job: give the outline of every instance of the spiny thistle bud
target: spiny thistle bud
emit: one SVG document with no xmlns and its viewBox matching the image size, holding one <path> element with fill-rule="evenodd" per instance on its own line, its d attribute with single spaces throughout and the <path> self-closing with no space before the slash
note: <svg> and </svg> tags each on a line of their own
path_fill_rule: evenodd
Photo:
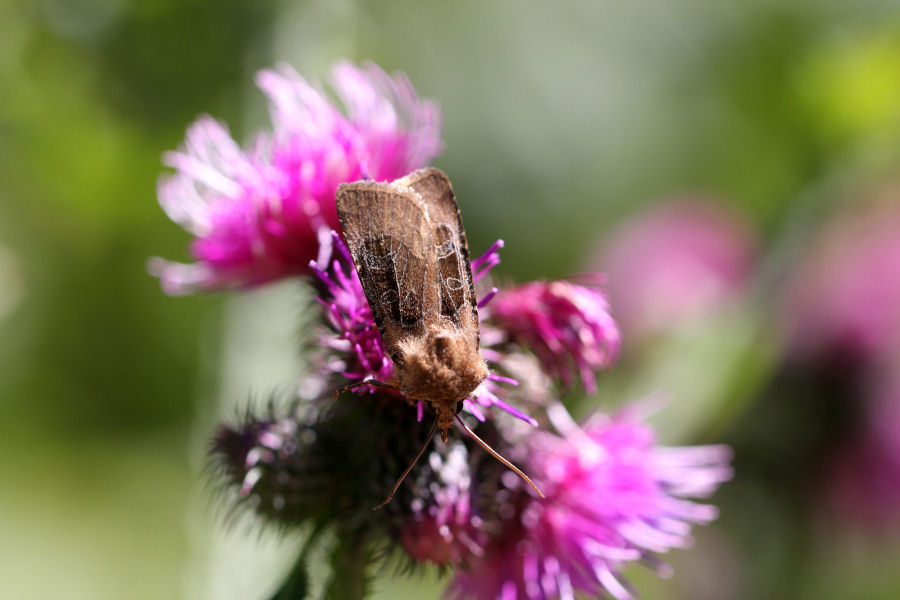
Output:
<svg viewBox="0 0 900 600">
<path fill-rule="evenodd" d="M 301 523 L 316 511 L 322 499 L 320 487 L 316 485 L 314 454 L 310 449 L 317 435 L 313 427 L 292 416 L 281 417 L 255 418 L 248 415 L 242 422 L 234 426 L 221 424 L 212 440 L 211 453 L 212 465 L 223 481 L 225 489 L 233 491 L 235 505 L 249 508 L 265 520 L 284 527 Z"/>
<path fill-rule="evenodd" d="M 393 394 L 380 391 L 359 399 L 342 398 L 327 410 L 304 419 L 293 414 L 277 417 L 273 408 L 265 417 L 246 416 L 239 425 L 221 425 L 213 439 L 211 454 L 213 469 L 231 495 L 234 506 L 248 509 L 276 528 L 289 527 L 310 521 L 345 519 L 370 521 L 372 525 L 399 532 L 405 524 L 409 507 L 419 495 L 434 493 L 435 471 L 442 480 L 451 481 L 452 475 L 442 465 L 448 453 L 452 454 L 452 445 L 435 442 L 435 448 L 389 505 L 377 513 L 371 510 L 389 494 L 398 475 L 413 459 L 427 438 L 430 423 L 417 420 L 415 411 Z"/>
</svg>

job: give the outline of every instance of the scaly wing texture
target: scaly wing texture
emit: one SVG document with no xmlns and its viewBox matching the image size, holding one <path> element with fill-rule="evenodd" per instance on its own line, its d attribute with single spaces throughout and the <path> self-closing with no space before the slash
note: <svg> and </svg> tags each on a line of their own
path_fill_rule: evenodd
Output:
<svg viewBox="0 0 900 600">
<path fill-rule="evenodd" d="M 438 307 L 440 290 L 437 286 L 434 244 L 431 225 L 419 194 L 408 188 L 389 183 L 358 182 L 339 186 L 336 198 L 338 216 L 372 313 L 388 352 L 396 364 L 400 360 L 397 343 L 405 337 L 423 335 L 429 322 L 434 319 L 432 307 Z"/>
<path fill-rule="evenodd" d="M 435 249 L 440 300 L 440 312 L 442 320 L 448 320 L 459 329 L 473 327 L 478 334 L 477 305 L 472 276 L 467 242 L 458 206 L 449 180 L 443 172 L 433 168 L 419 169 L 394 184 L 407 186 L 419 193 L 423 200 L 431 226 Z M 480 342 L 476 334 L 476 348 Z"/>
</svg>

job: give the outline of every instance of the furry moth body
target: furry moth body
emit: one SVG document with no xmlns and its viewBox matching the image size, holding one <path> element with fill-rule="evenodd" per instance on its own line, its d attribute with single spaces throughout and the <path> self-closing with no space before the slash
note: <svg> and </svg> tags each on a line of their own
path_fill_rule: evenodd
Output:
<svg viewBox="0 0 900 600">
<path fill-rule="evenodd" d="M 455 419 L 461 429 L 494 457 L 521 477 L 542 497 L 541 491 L 526 475 L 477 436 L 459 416 L 463 403 L 488 376 L 488 370 L 481 352 L 478 316 L 467 243 L 455 196 L 447 176 L 437 169 L 425 168 L 390 183 L 363 181 L 338 186 L 336 200 L 338 216 L 372 314 L 394 366 L 394 379 L 389 382 L 361 382 L 396 388 L 412 403 L 423 401 L 436 413 L 436 419 L 425 444 L 398 480 L 389 496 L 378 508 L 387 504 L 424 451 L 437 428 L 445 442 Z"/>
<path fill-rule="evenodd" d="M 420 169 L 390 184 L 366 181 L 340 185 L 336 200 L 339 219 L 375 321 L 395 368 L 395 385 L 410 402 L 424 401 L 434 410 L 441 435 L 444 441 L 462 404 L 489 375 L 481 352 L 477 309 L 467 243 L 458 207 L 448 177 L 438 169 Z"/>
</svg>

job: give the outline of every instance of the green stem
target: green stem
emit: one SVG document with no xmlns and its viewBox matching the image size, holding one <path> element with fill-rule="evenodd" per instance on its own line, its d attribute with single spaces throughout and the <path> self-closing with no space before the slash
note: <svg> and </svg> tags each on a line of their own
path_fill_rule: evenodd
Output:
<svg viewBox="0 0 900 600">
<path fill-rule="evenodd" d="M 323 600 L 362 600 L 369 594 L 371 581 L 368 568 L 372 561 L 372 554 L 365 533 L 357 531 L 338 531 L 336 543 L 330 558 L 331 574 L 323 589 Z"/>
<path fill-rule="evenodd" d="M 270 600 L 305 600 L 309 593 L 309 578 L 306 565 L 308 555 L 317 540 L 324 529 L 324 526 L 320 524 L 315 527 L 306 540 L 291 571 L 278 591 L 272 596 Z"/>
</svg>

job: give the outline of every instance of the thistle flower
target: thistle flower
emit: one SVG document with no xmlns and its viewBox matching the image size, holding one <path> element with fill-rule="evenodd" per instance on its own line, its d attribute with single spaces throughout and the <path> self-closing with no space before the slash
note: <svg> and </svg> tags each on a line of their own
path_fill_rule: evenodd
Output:
<svg viewBox="0 0 900 600">
<path fill-rule="evenodd" d="M 382 513 L 369 510 L 389 494 L 396 478 L 415 456 L 428 434 L 422 422 L 423 405 L 413 412 L 393 391 L 365 388 L 356 402 L 306 403 L 306 416 L 249 418 L 239 426 L 221 428 L 214 441 L 213 455 L 239 506 L 245 506 L 264 520 L 282 528 L 305 523 L 334 526 L 339 539 L 373 539 L 373 532 L 403 548 L 413 563 L 435 563 L 459 568 L 446 596 L 453 598 L 568 598 L 578 592 L 609 593 L 621 600 L 632 595 L 619 570 L 637 559 L 666 572 L 654 554 L 689 545 L 691 524 L 711 521 L 717 515 L 714 507 L 691 503 L 683 497 L 708 495 L 731 474 L 723 447 L 657 448 L 652 430 L 631 410 L 612 417 L 597 416 L 579 427 L 559 404 L 552 404 L 546 413 L 560 435 L 528 428 L 501 427 L 489 421 L 481 427 L 489 443 L 524 466 L 548 496 L 539 499 L 470 441 L 435 442 Z M 598 289 L 565 282 L 539 282 L 485 295 L 479 303 L 488 321 L 486 341 L 493 345 L 486 354 L 496 365 L 513 364 L 524 381 L 541 380 L 549 373 L 566 383 L 578 376 L 590 390 L 595 369 L 609 365 L 619 349 L 619 330 L 609 314 L 605 295 Z M 394 374 L 348 251 L 337 234 L 320 235 L 320 257 L 308 267 L 315 275 L 326 326 L 321 333 L 318 363 L 322 380 L 334 382 L 372 377 L 387 381 Z M 502 400 L 504 378 L 496 374 L 465 403 L 469 412 L 484 421 L 481 409 L 497 407 L 537 424 Z M 480 280 L 499 262 L 498 243 L 473 262 L 474 277 Z M 531 349 L 538 357 L 523 361 L 522 349 Z"/>
<path fill-rule="evenodd" d="M 620 600 L 634 597 L 620 573 L 621 567 L 638 560 L 654 566 L 664 576 L 668 570 L 654 555 L 689 545 L 691 524 L 709 522 L 718 515 L 714 507 L 690 502 L 684 497 L 706 497 L 731 475 L 728 449 L 720 446 L 669 448 L 656 446 L 654 433 L 632 409 L 611 417 L 595 416 L 579 428 L 559 405 L 551 409 L 551 416 L 564 437 L 536 430 L 527 441 L 526 465 L 547 496 L 544 500 L 535 497 L 511 479 L 510 484 L 521 491 L 508 500 L 507 521 L 486 547 L 484 555 L 468 569 L 458 571 L 447 592 L 451 598 L 504 600 L 518 598 L 537 600 L 575 597 L 576 592 L 599 595 L 605 592 Z"/>
<path fill-rule="evenodd" d="M 828 509 L 828 527 L 837 523 L 863 528 L 869 532 L 881 535 L 887 532 L 896 533 L 900 525 L 900 459 L 882 439 L 871 436 L 871 432 L 861 431 L 839 445 L 827 465 L 824 493 L 825 505 Z"/>
<path fill-rule="evenodd" d="M 788 350 L 792 357 L 805 361 L 824 361 L 848 359 L 864 363 L 879 360 L 900 343 L 900 187 L 894 186 L 867 205 L 854 204 L 852 209 L 840 214 L 823 229 L 792 273 L 783 297 L 783 321 L 788 337 Z"/>
<path fill-rule="evenodd" d="M 461 568 L 447 592 L 448 597 L 541 599 L 607 591 L 620 600 L 631 596 L 618 570 L 637 559 L 665 570 L 654 554 L 688 545 L 691 524 L 713 520 L 716 509 L 682 499 L 710 494 L 730 474 L 722 447 L 657 448 L 652 431 L 631 412 L 595 417 L 580 427 L 548 395 L 547 377 L 594 392 L 596 371 L 613 365 L 622 339 L 600 287 L 559 281 L 530 283 L 502 291 L 492 288 L 480 297 L 484 353 L 494 372 L 464 403 L 465 410 L 483 423 L 479 430 L 489 443 L 526 467 L 548 496 L 539 499 L 469 438 L 433 443 L 390 503 L 377 513 L 369 510 L 392 492 L 396 478 L 420 451 L 433 429 L 423 424 L 424 404 L 412 411 L 396 391 L 363 387 L 355 401 L 300 401 L 220 427 L 212 439 L 212 462 L 234 503 L 279 529 L 311 524 L 315 533 L 329 526 L 338 542 L 331 554 L 334 572 L 325 595 L 345 597 L 341 581 L 364 579 L 373 539 L 389 540 L 415 563 L 434 563 Z M 240 148 L 223 125 L 205 116 L 189 128 L 184 147 L 164 159 L 177 172 L 160 180 L 159 200 L 170 217 L 194 234 L 192 265 L 155 260 L 151 267 L 170 294 L 254 286 L 292 275 L 311 274 L 324 320 L 313 359 L 319 392 L 366 379 L 392 381 L 394 371 L 347 249 L 338 234 L 333 195 L 339 183 L 366 178 L 392 180 L 426 164 L 440 151 L 440 115 L 434 103 L 420 100 L 403 75 L 390 76 L 371 63 L 360 68 L 341 62 L 333 71 L 332 88 L 342 107 L 288 68 L 258 73 L 257 82 L 271 102 L 272 132 L 260 134 L 250 148 Z M 516 382 L 509 373 L 524 381 L 531 408 L 544 409 L 560 436 L 514 422 L 504 425 L 487 419 L 495 407 L 535 426 L 537 421 L 506 402 Z M 489 271 L 499 263 L 499 241 L 471 263 L 474 280 L 484 287 Z M 303 583 L 305 549 L 285 589 Z"/>
<path fill-rule="evenodd" d="M 577 376 L 589 394 L 595 390 L 596 371 L 611 366 L 619 354 L 621 338 L 618 326 L 610 314 L 606 295 L 598 288 L 578 285 L 565 281 L 528 283 L 497 293 L 489 308 L 490 323 L 501 332 L 506 340 L 525 346 L 536 354 L 541 361 L 546 372 L 569 386 Z"/>
<path fill-rule="evenodd" d="M 376 514 L 370 509 L 386 497 L 400 473 L 411 461 L 424 442 L 430 428 L 416 420 L 416 413 L 390 393 L 379 390 L 354 402 L 338 402 L 325 406 L 291 405 L 279 407 L 274 404 L 261 415 L 249 413 L 233 424 L 221 425 L 213 437 L 210 449 L 211 467 L 225 487 L 233 509 L 243 508 L 258 516 L 265 523 L 280 530 L 311 522 L 322 524 L 352 521 L 379 530 L 397 529 L 396 519 L 405 518 L 414 494 L 406 488 L 400 490 L 395 501 Z M 435 480 L 428 468 L 439 458 L 431 457 L 414 476 L 427 485 Z M 451 449 L 442 445 L 434 450 L 440 457 Z"/>
<path fill-rule="evenodd" d="M 718 206 L 706 201 L 691 198 L 671 200 L 653 208 L 623 225 L 594 260 L 609 275 L 611 299 L 625 334 L 640 338 L 667 330 L 679 321 L 704 315 L 727 306 L 742 294 L 748 284 L 754 263 L 755 240 L 745 224 Z"/>
<path fill-rule="evenodd" d="M 183 264 L 154 259 L 149 266 L 167 293 L 176 295 L 213 290 L 250 287 L 284 277 L 308 273 L 309 261 L 317 257 L 320 228 L 338 228 L 334 202 L 335 190 L 340 183 L 366 178 L 379 180 L 394 179 L 427 164 L 440 152 L 440 111 L 432 101 L 420 100 L 403 74 L 389 75 L 371 62 L 360 67 L 341 62 L 332 69 L 332 86 L 345 110 L 333 104 L 326 94 L 285 65 L 278 71 L 263 70 L 256 76 L 259 87 L 269 96 L 273 133 L 260 133 L 250 148 L 244 150 L 232 139 L 226 127 L 209 117 L 202 117 L 188 129 L 183 149 L 165 154 L 164 161 L 177 172 L 161 179 L 158 188 L 159 201 L 169 216 L 195 236 L 190 250 L 197 263 Z"/>
<path fill-rule="evenodd" d="M 257 418 L 248 415 L 237 425 L 220 425 L 212 439 L 211 452 L 214 467 L 233 494 L 235 506 L 248 506 L 268 521 L 284 527 L 301 523 L 317 510 L 321 493 L 311 469 L 312 465 L 307 452 L 310 441 L 315 439 L 314 429 L 292 416 L 275 417 L 271 410 L 267 417 Z"/>
<path fill-rule="evenodd" d="M 484 530 L 484 521 L 473 487 L 478 485 L 476 469 L 472 463 L 472 456 L 464 441 L 455 441 L 445 453 L 433 452 L 428 455 L 428 468 L 425 473 L 432 479 L 419 482 L 416 486 L 418 492 L 406 508 L 407 514 L 397 528 L 396 535 L 407 554 L 415 561 L 423 563 L 429 562 L 441 565 L 458 565 L 466 563 L 472 557 L 482 557 L 487 534 Z"/>
<path fill-rule="evenodd" d="M 881 365 L 867 372 L 861 396 L 855 399 L 863 414 L 857 426 L 836 449 L 827 468 L 825 487 L 825 504 L 842 523 L 865 526 L 873 532 L 897 531 L 900 527 L 900 374 L 896 367 L 900 356 L 893 355 Z"/>
</svg>

